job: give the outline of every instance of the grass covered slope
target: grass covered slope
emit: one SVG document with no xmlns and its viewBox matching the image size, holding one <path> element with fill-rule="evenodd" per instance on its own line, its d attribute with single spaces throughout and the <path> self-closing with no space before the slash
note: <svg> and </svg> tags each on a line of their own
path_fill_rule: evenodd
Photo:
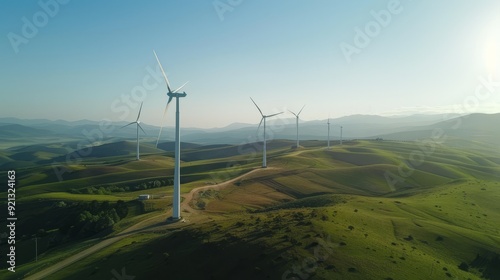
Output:
<svg viewBox="0 0 500 280">
<path fill-rule="evenodd" d="M 500 238 L 500 227 L 496 222 L 500 217 L 495 205 L 500 197 L 500 184 L 476 181 L 441 186 L 410 197 L 396 198 L 369 197 L 354 195 L 326 195 L 294 201 L 292 207 L 274 208 L 252 213 L 227 214 L 223 217 L 216 216 L 201 224 L 195 224 L 179 232 L 158 229 L 123 241 L 53 276 L 53 279 L 81 279 L 91 277 L 95 279 L 106 279 L 114 268 L 118 271 L 124 266 L 128 275 L 145 277 L 149 279 L 162 279 L 165 275 L 177 279 L 444 279 L 495 279 L 499 277 L 498 262 Z"/>
<path fill-rule="evenodd" d="M 462 149 L 442 143 L 375 141 L 350 141 L 326 151 L 324 141 L 304 141 L 299 149 L 291 149 L 292 141 L 274 140 L 268 147 L 268 169 L 260 169 L 261 159 L 260 144 L 241 145 L 193 146 L 185 151 L 181 170 L 182 194 L 198 186 L 215 185 L 258 168 L 258 172 L 252 172 L 221 188 L 199 191 L 190 205 L 199 212 L 183 212 L 189 223 L 181 232 L 158 226 L 129 237 L 57 273 L 52 279 L 108 279 L 114 276 L 110 271 L 126 268 L 127 274 L 150 279 L 164 279 L 167 272 L 175 278 L 214 279 L 227 279 L 229 275 L 237 279 L 294 279 L 449 279 L 475 279 L 482 277 L 491 279 L 500 276 L 497 271 L 500 242 L 499 211 L 496 202 L 500 196 L 500 154 L 495 150 Z M 123 224 L 150 214 L 166 212 L 171 204 L 173 162 L 168 153 L 143 155 L 140 161 L 134 161 L 133 149 L 129 154 L 85 158 L 66 167 L 71 169 L 58 181 L 51 165 L 28 167 L 18 172 L 18 202 L 29 207 L 24 214 L 34 217 L 41 211 L 56 211 L 53 206 L 61 201 L 72 202 L 135 200 L 139 194 L 148 193 L 155 196 L 115 229 L 124 228 Z M 27 236 L 23 246 L 29 247 L 33 241 Z M 123 142 L 121 151 L 134 147 Z M 44 230 L 53 234 L 59 225 Z M 117 187 L 120 191 L 109 193 L 110 187 Z M 188 262 L 198 269 L 185 269 Z M 30 225 L 19 225 L 29 230 Z M 31 228 L 32 234 L 39 228 Z"/>
<path fill-rule="evenodd" d="M 206 205 L 205 209 L 216 211 L 234 209 L 232 210 L 256 209 L 290 200 L 299 199 L 328 193 L 353 194 L 371 196 L 398 196 L 421 192 L 427 189 L 460 180 L 500 180 L 500 165 L 497 161 L 500 157 L 496 152 L 485 154 L 474 150 L 466 151 L 441 145 L 424 152 L 419 144 L 414 142 L 409 143 L 376 141 L 359 141 L 336 146 L 329 150 L 322 148 L 310 148 L 288 151 L 272 155 L 268 170 L 257 175 L 248 176 L 238 182 L 232 187 L 203 198 Z M 250 199 L 252 203 L 243 203 Z M 424 156 L 416 157 L 419 153 Z M 275 193 L 282 194 L 277 197 Z"/>
</svg>

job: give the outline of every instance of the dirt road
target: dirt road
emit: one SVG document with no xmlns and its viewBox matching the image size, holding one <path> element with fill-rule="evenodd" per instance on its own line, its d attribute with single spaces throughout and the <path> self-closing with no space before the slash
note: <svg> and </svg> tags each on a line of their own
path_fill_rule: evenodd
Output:
<svg viewBox="0 0 500 280">
<path fill-rule="evenodd" d="M 181 204 L 181 211 L 186 211 L 190 213 L 196 213 L 200 211 L 191 207 L 189 203 L 191 202 L 193 198 L 198 192 L 210 189 L 215 190 L 220 190 L 226 187 L 230 186 L 230 185 L 246 176 L 262 170 L 263 169 L 257 168 L 259 169 L 254 169 L 244 174 L 230 180 L 214 185 L 208 185 L 192 189 L 189 193 L 188 193 L 184 195 L 183 194 L 184 200 Z M 268 170 L 273 168 L 267 168 Z"/>
<path fill-rule="evenodd" d="M 188 225 L 187 223 L 178 223 L 166 224 L 165 222 L 166 218 L 169 213 L 167 211 L 167 216 L 163 213 L 140 222 L 128 228 L 116 235 L 100 242 L 87 249 L 86 249 L 43 270 L 25 278 L 27 280 L 32 280 L 43 279 L 64 268 L 118 241 L 137 233 L 159 227 L 167 228 L 181 228 Z M 193 214 L 200 211 L 192 208 L 189 204 L 193 198 L 194 195 L 200 191 L 210 189 L 220 190 L 221 189 L 228 186 L 238 180 L 253 173 L 258 172 L 263 169 L 258 168 L 250 171 L 233 179 L 227 181 L 216 185 L 210 185 L 194 188 L 188 193 L 183 195 L 184 200 L 181 204 L 181 209 Z"/>
</svg>

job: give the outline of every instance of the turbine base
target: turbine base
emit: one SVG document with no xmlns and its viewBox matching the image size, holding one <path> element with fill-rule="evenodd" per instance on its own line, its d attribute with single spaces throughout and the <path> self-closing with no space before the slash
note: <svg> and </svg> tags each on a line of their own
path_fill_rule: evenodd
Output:
<svg viewBox="0 0 500 280">
<path fill-rule="evenodd" d="M 169 224 L 172 223 L 183 222 L 185 221 L 183 217 L 176 218 L 174 217 L 168 217 L 166 221 L 168 225 Z"/>
</svg>

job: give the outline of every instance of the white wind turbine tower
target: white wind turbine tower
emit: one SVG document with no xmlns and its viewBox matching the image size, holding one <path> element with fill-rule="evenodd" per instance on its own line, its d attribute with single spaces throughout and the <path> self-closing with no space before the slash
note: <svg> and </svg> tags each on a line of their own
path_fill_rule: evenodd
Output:
<svg viewBox="0 0 500 280">
<path fill-rule="evenodd" d="M 136 159 L 139 160 L 140 160 L 139 145 L 139 127 L 143 132 L 145 135 L 146 133 L 140 125 L 140 121 L 139 120 L 143 104 L 141 101 L 141 104 L 140 108 L 136 121 L 130 123 L 124 126 L 121 127 L 123 128 L 133 124 L 136 124 L 137 134 L 137 152 Z"/>
<path fill-rule="evenodd" d="M 290 110 L 288 111 L 291 112 L 296 118 L 296 130 L 297 136 L 296 143 L 296 147 L 299 148 L 299 116 L 305 106 L 305 104 L 297 114 L 296 114 Z"/>
<path fill-rule="evenodd" d="M 343 126 L 340 126 L 340 145 L 342 145 L 342 138 Z"/>
<path fill-rule="evenodd" d="M 283 112 L 278 113 L 270 115 L 264 115 L 261 110 L 252 98 L 250 96 L 250 98 L 259 111 L 262 117 L 262 118 L 259 124 L 258 131 L 262 123 L 262 121 L 264 122 L 264 126 L 263 145 L 263 161 L 262 168 L 266 168 L 267 167 L 266 156 L 266 149 L 267 151 L 266 144 L 266 119 L 283 113 Z"/>
<path fill-rule="evenodd" d="M 157 56 L 155 51 L 153 51 L 157 61 L 161 70 L 167 86 L 168 91 L 167 95 L 169 98 L 166 105 L 163 116 L 165 116 L 167 110 L 170 103 L 175 96 L 176 100 L 176 116 L 175 139 L 175 155 L 174 178 L 174 186 L 173 203 L 173 207 L 172 220 L 177 220 L 181 219 L 180 212 L 180 121 L 179 98 L 187 95 L 185 92 L 179 93 L 177 92 L 180 90 L 187 84 L 187 82 L 172 92 L 169 81 Z M 160 137 L 163 124 L 160 129 L 159 135 L 157 141 L 157 146 Z"/>
<path fill-rule="evenodd" d="M 328 131 L 327 144 L 327 149 L 330 149 L 330 124 L 329 117 L 327 123 L 328 127 Z"/>
</svg>

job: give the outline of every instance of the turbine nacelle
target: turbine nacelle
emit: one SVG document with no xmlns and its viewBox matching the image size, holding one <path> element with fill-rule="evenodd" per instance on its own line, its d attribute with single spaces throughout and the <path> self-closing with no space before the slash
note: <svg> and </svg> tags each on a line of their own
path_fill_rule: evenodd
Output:
<svg viewBox="0 0 500 280">
<path fill-rule="evenodd" d="M 265 119 L 271 117 L 278 115 L 283 113 L 284 112 L 280 112 L 275 114 L 269 115 L 262 115 L 262 117 L 257 130 L 258 132 L 263 121 L 265 122 Z"/>
<path fill-rule="evenodd" d="M 147 135 L 147 134 L 140 125 L 141 121 L 139 120 L 140 116 L 142 110 L 143 102 L 141 102 L 140 111 L 139 109 L 138 115 L 136 119 L 137 120 L 121 127 L 122 128 L 126 127 L 133 124 L 137 124 L 138 128 L 140 128 L 143 132 L 143 133 Z"/>
<path fill-rule="evenodd" d="M 300 114 L 304 108 L 305 106 L 305 104 L 297 114 L 290 110 L 287 110 L 291 113 L 298 119 Z"/>
<path fill-rule="evenodd" d="M 185 92 L 179 93 L 172 92 L 174 93 L 169 92 L 168 94 L 167 92 L 167 96 L 174 98 L 175 97 L 186 97 L 187 95 Z"/>
</svg>

